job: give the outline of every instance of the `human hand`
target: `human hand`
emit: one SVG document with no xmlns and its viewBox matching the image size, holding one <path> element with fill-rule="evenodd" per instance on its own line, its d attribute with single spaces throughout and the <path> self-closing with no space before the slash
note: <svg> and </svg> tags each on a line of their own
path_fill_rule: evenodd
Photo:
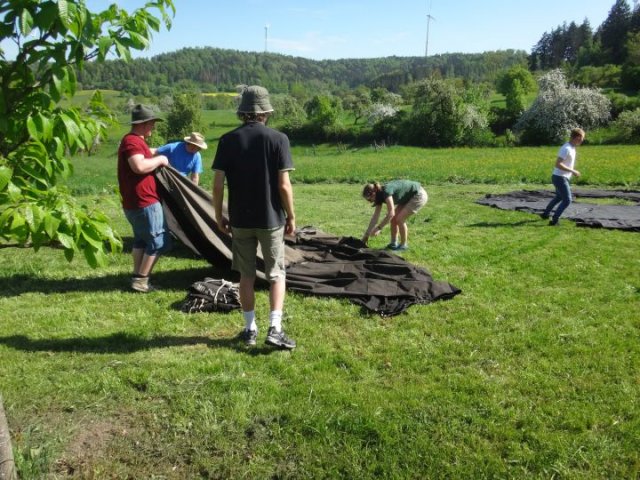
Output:
<svg viewBox="0 0 640 480">
<path fill-rule="evenodd" d="M 285 227 L 285 234 L 292 235 L 295 233 L 295 219 L 290 217 L 287 217 Z"/>
<path fill-rule="evenodd" d="M 223 217 L 219 219 L 216 219 L 216 223 L 218 227 L 218 229 L 222 231 L 222 232 L 230 235 L 231 233 L 231 227 L 229 223 L 228 219 L 227 219 Z"/>
<path fill-rule="evenodd" d="M 168 157 L 167 157 L 164 155 L 159 155 L 158 158 L 160 161 L 160 166 L 169 166 L 169 162 Z"/>
<path fill-rule="evenodd" d="M 576 177 L 580 177 L 581 175 L 581 174 L 578 170 L 574 170 L 574 173 Z"/>
</svg>

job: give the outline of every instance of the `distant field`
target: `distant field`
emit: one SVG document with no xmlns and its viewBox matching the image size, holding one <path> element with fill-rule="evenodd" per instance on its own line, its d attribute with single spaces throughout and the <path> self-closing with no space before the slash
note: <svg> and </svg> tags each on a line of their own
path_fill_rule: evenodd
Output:
<svg viewBox="0 0 640 480">
<path fill-rule="evenodd" d="M 293 144 L 292 153 L 296 169 L 292 176 L 294 183 L 362 183 L 373 180 L 383 181 L 393 178 L 411 178 L 425 183 L 492 184 L 523 183 L 548 184 L 558 147 L 427 149 L 395 146 L 377 150 L 370 146 L 354 149 L 342 146 L 328 145 L 311 146 Z M 638 188 L 640 184 L 640 159 L 637 146 L 582 146 L 578 154 L 578 167 L 584 175 L 574 180 L 574 184 L 623 188 Z M 115 184 L 115 164 L 118 140 L 128 127 L 124 123 L 118 132 L 113 134 L 95 156 L 77 156 L 73 161 L 76 174 L 69 181 L 70 187 L 79 193 L 95 193 L 108 185 L 111 190 Z M 205 135 L 210 148 L 203 153 L 204 174 L 201 183 L 209 186 L 211 179 L 210 168 L 220 134 L 239 125 L 232 112 L 208 111 L 203 114 L 207 127 Z"/>
</svg>

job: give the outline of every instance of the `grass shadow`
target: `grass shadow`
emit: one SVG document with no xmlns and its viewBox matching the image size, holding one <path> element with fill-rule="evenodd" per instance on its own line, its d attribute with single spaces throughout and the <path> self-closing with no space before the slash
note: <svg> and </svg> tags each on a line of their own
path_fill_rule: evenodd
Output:
<svg viewBox="0 0 640 480">
<path fill-rule="evenodd" d="M 85 278 L 74 278 L 52 279 L 39 277 L 38 275 L 16 274 L 6 277 L 0 277 L 0 297 L 10 297 L 28 293 L 41 293 L 45 294 L 75 292 L 93 292 L 125 291 L 137 294 L 129 289 L 130 281 L 130 274 L 118 274 Z M 230 270 L 217 268 L 213 266 L 201 268 L 154 272 L 152 276 L 153 283 L 163 290 L 173 290 L 186 291 L 191 284 L 206 277 L 219 278 L 235 282 L 237 281 L 237 273 Z"/>
<path fill-rule="evenodd" d="M 524 220 L 516 222 L 480 222 L 472 224 L 467 225 L 467 227 L 507 227 L 509 226 L 514 227 L 527 226 L 531 226 L 530 224 L 536 224 L 532 226 L 540 227 L 546 226 L 546 223 L 540 223 L 541 221 L 539 218 L 537 219 Z"/>
<path fill-rule="evenodd" d="M 203 344 L 210 348 L 225 348 L 253 355 L 266 355 L 278 350 L 271 347 L 247 348 L 238 337 L 215 339 L 202 336 L 181 337 L 175 336 L 162 336 L 150 338 L 146 338 L 123 332 L 119 332 L 107 336 L 91 338 L 87 337 L 81 337 L 57 339 L 33 339 L 23 335 L 16 335 L 0 337 L 0 344 L 14 349 L 30 352 L 62 352 L 110 354 L 115 353 L 133 353 L 139 351 L 154 349 L 196 345 Z"/>
<path fill-rule="evenodd" d="M 194 252 L 179 240 L 174 237 L 172 238 L 173 246 L 168 252 L 162 253 L 161 257 L 167 257 L 179 259 L 200 259 L 204 260 L 202 256 Z M 131 254 L 132 251 L 133 237 L 122 237 L 123 247 L 123 253 L 127 254 Z"/>
</svg>

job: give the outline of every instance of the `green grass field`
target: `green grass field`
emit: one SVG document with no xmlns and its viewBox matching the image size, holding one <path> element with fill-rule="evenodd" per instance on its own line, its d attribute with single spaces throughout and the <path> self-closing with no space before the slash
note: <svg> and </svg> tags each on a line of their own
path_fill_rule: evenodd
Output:
<svg viewBox="0 0 640 480">
<path fill-rule="evenodd" d="M 314 225 L 333 234 L 361 236 L 372 210 L 359 194 L 365 179 L 414 178 L 425 183 L 430 203 L 410 221 L 411 249 L 403 256 L 464 290 L 452 300 L 414 307 L 392 319 L 366 315 L 347 301 L 289 294 L 286 301 L 285 326 L 299 346 L 293 353 L 274 351 L 261 344 L 249 351 L 233 338 L 242 327 L 241 314 L 182 314 L 177 308 L 191 282 L 220 273 L 182 247 L 159 260 L 153 280 L 163 290 L 145 296 L 127 291 L 131 261 L 128 252 L 114 256 L 107 267 L 94 271 L 81 262 L 66 263 L 61 250 L 1 248 L 0 285 L 0 384 L 21 479 L 64 478 L 184 479 L 189 478 L 382 478 L 393 479 L 486 478 L 631 479 L 640 477 L 640 260 L 637 233 L 578 228 L 568 221 L 553 229 L 535 215 L 492 209 L 473 203 L 485 194 L 546 187 L 557 148 L 428 150 L 394 147 L 381 150 L 294 145 L 294 188 L 298 225 Z M 109 141 L 97 155 L 74 159 L 76 174 L 68 184 L 76 194 L 107 212 L 126 241 L 131 233 L 114 196 L 116 140 Z M 578 151 L 582 187 L 639 187 L 640 167 L 636 148 L 585 146 Z M 205 167 L 207 171 L 220 133 L 234 124 L 233 118 L 211 116 Z M 260 342 L 266 332 L 268 293 L 258 292 Z M 388 240 L 385 232 L 371 244 L 380 249 Z"/>
</svg>

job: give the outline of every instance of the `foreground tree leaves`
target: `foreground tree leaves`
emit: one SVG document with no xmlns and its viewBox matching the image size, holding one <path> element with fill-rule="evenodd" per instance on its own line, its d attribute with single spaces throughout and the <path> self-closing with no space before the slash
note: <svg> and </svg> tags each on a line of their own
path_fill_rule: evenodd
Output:
<svg viewBox="0 0 640 480">
<path fill-rule="evenodd" d="M 50 1 L 26 0 L 19 2 L 0 0 L 0 42 L 16 44 L 18 51 L 15 60 L 6 60 L 4 51 L 0 48 L 0 241 L 32 246 L 36 251 L 43 245 L 57 244 L 62 247 L 65 256 L 70 262 L 79 251 L 93 268 L 104 265 L 110 252 L 122 251 L 122 242 L 103 213 L 78 202 L 60 183 L 73 172 L 69 157 L 79 151 L 91 149 L 95 139 L 103 135 L 113 119 L 97 91 L 85 111 L 67 105 L 77 89 L 76 69 L 81 71 L 88 60 L 103 61 L 111 53 L 124 60 L 131 59 L 131 50 L 142 50 L 149 45 L 153 31 L 159 31 L 162 23 L 169 29 L 175 10 L 172 0 L 149 1 L 143 8 L 128 12 L 114 4 L 104 11 L 95 13 L 88 10 L 82 0 L 64 0 Z"/>
</svg>

